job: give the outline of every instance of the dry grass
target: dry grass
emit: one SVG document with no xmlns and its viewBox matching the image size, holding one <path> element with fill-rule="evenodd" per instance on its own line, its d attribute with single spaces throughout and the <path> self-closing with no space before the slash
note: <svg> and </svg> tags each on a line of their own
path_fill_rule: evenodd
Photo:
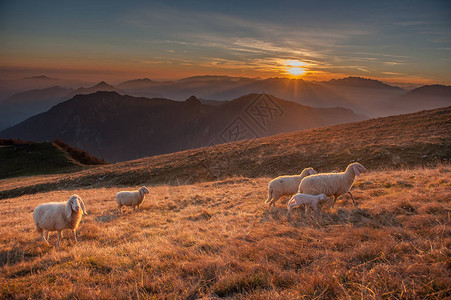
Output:
<svg viewBox="0 0 451 300">
<path fill-rule="evenodd" d="M 451 296 L 451 229 L 450 225 L 451 169 L 447 164 L 432 169 L 392 170 L 369 172 L 358 178 L 353 190 L 360 209 L 354 209 L 349 198 L 342 198 L 334 210 L 324 207 L 321 216 L 305 215 L 301 209 L 294 210 L 291 221 L 287 221 L 285 207 L 280 200 L 275 210 L 269 213 L 265 204 L 267 183 L 270 178 L 254 178 L 236 177 L 219 181 L 177 186 L 153 186 L 140 211 L 133 213 L 129 208 L 123 216 L 117 213 L 114 198 L 115 193 L 123 188 L 110 187 L 75 190 L 57 190 L 0 200 L 0 298 L 121 298 L 148 298 L 192 299 L 206 297 L 225 297 L 259 299 L 303 298 L 308 299 L 354 298 L 376 299 L 442 299 Z M 48 201 L 64 201 L 73 193 L 79 194 L 85 201 L 89 215 L 83 218 L 79 230 L 79 243 L 75 244 L 70 234 L 66 234 L 59 249 L 43 244 L 34 228 L 31 212 L 37 204 Z M 50 238 L 52 245 L 57 241 L 54 233 Z"/>
</svg>

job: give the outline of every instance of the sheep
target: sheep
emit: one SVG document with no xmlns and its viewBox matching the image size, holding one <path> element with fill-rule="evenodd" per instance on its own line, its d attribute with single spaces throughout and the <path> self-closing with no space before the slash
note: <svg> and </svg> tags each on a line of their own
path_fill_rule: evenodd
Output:
<svg viewBox="0 0 451 300">
<path fill-rule="evenodd" d="M 287 216 L 289 219 L 291 214 L 291 210 L 295 207 L 296 207 L 300 206 L 304 204 L 305 206 L 305 213 L 307 213 L 309 205 L 317 214 L 318 212 L 317 205 L 318 203 L 322 203 L 330 199 L 324 194 L 314 195 L 298 193 L 299 194 L 296 194 L 291 198 L 287 204 L 288 211 Z"/>
<path fill-rule="evenodd" d="M 348 165 L 345 172 L 337 173 L 327 173 L 317 174 L 304 178 L 299 185 L 298 193 L 312 194 L 313 195 L 324 194 L 334 197 L 332 207 L 333 208 L 337 198 L 348 192 L 351 197 L 355 207 L 357 207 L 355 200 L 350 190 L 354 182 L 356 174 L 358 176 L 362 173 L 366 172 L 366 169 L 359 163 L 355 162 Z"/>
<path fill-rule="evenodd" d="M 139 209 L 139 205 L 143 202 L 145 195 L 149 194 L 149 190 L 144 186 L 137 191 L 122 191 L 117 193 L 116 196 L 116 200 L 118 207 L 119 210 L 122 214 L 122 206 L 132 206 L 134 211 L 136 207 L 138 209 Z"/>
<path fill-rule="evenodd" d="M 76 230 L 81 220 L 83 214 L 87 216 L 87 214 L 83 200 L 77 195 L 72 195 L 67 202 L 53 202 L 41 204 L 36 207 L 33 212 L 33 217 L 36 228 L 44 241 L 49 245 L 48 238 L 49 231 L 58 231 L 58 239 L 56 245 L 58 248 L 62 233 L 61 235 L 62 230 L 67 229 L 72 230 L 74 236 L 75 242 L 78 242 L 76 234 Z"/>
<path fill-rule="evenodd" d="M 269 210 L 273 205 L 275 208 L 275 202 L 281 197 L 286 195 L 291 196 L 295 194 L 302 179 L 310 175 L 316 174 L 313 168 L 305 168 L 300 175 L 292 175 L 280 176 L 270 181 L 268 185 L 268 199 L 264 202 L 269 204 Z"/>
</svg>

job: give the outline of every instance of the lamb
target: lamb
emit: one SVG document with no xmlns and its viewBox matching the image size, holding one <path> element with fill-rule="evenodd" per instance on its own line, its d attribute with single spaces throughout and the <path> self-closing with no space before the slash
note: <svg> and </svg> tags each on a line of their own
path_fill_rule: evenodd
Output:
<svg viewBox="0 0 451 300">
<path fill-rule="evenodd" d="M 333 208 L 337 198 L 348 192 L 351 197 L 355 207 L 357 207 L 355 200 L 350 190 L 354 182 L 356 174 L 358 176 L 362 173 L 366 172 L 366 169 L 359 163 L 356 162 L 349 164 L 345 172 L 337 173 L 323 173 L 310 176 L 303 179 L 299 185 L 298 193 L 302 193 L 314 195 L 323 194 L 334 197 L 332 207 Z"/>
<path fill-rule="evenodd" d="M 275 203 L 280 197 L 285 196 L 291 196 L 296 194 L 299 185 L 302 179 L 310 175 L 316 174 L 313 168 L 305 168 L 300 175 L 292 175 L 280 176 L 270 181 L 268 185 L 268 199 L 264 202 L 269 204 L 269 210 L 273 205 L 275 208 Z"/>
<path fill-rule="evenodd" d="M 58 248 L 62 233 L 61 235 L 62 230 L 67 229 L 72 230 L 74 236 L 75 242 L 78 242 L 76 235 L 76 230 L 81 220 L 83 214 L 87 215 L 83 200 L 77 195 L 72 195 L 67 202 L 53 202 L 41 204 L 36 207 L 33 212 L 33 217 L 36 228 L 44 241 L 48 244 L 48 237 L 49 231 L 58 231 L 58 239 L 56 245 Z"/>
<path fill-rule="evenodd" d="M 139 209 L 139 205 L 143 202 L 145 195 L 149 194 L 149 190 L 144 186 L 137 191 L 122 191 L 117 193 L 116 195 L 116 199 L 118 206 L 119 211 L 122 213 L 122 206 L 132 206 L 134 211 L 136 207 L 137 208 Z"/>
<path fill-rule="evenodd" d="M 302 206 L 300 205 L 305 205 L 305 213 L 307 213 L 309 205 L 317 214 L 318 212 L 317 205 L 318 203 L 322 203 L 330 199 L 324 194 L 315 195 L 305 194 L 298 193 L 293 196 L 287 204 L 288 211 L 287 216 L 289 219 L 291 214 L 291 210 L 295 207 Z"/>
</svg>

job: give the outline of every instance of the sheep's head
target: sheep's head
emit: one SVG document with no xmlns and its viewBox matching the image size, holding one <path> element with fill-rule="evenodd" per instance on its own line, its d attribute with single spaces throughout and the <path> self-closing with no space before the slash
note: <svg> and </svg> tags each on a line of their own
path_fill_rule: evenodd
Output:
<svg viewBox="0 0 451 300">
<path fill-rule="evenodd" d="M 356 162 L 356 163 L 351 164 L 350 167 L 351 165 L 353 172 L 354 170 L 355 175 L 359 176 L 361 173 L 365 173 L 366 171 L 366 169 L 360 164 Z"/>
<path fill-rule="evenodd" d="M 78 212 L 81 208 L 83 212 L 83 214 L 87 215 L 83 200 L 77 195 L 72 195 L 67 202 L 65 209 L 67 218 L 70 218 L 72 211 Z"/>
<path fill-rule="evenodd" d="M 143 197 L 148 194 L 149 194 L 149 190 L 144 186 L 140 188 L 139 191 L 140 195 Z"/>
<path fill-rule="evenodd" d="M 330 199 L 326 196 L 328 195 L 322 194 L 317 195 L 319 196 L 319 202 L 324 202 Z"/>
<path fill-rule="evenodd" d="M 313 175 L 318 173 L 312 168 L 310 166 L 309 168 L 305 168 L 300 175 L 306 177 L 304 176 L 308 176 Z"/>
</svg>

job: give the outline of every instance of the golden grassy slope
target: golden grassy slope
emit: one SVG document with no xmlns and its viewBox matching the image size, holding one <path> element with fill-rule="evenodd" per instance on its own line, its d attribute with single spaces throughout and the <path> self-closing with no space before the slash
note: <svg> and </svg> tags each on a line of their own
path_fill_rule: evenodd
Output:
<svg viewBox="0 0 451 300">
<path fill-rule="evenodd" d="M 129 210 L 120 216 L 115 209 L 114 194 L 122 188 L 106 187 L 66 190 L 54 190 L 0 201 L 0 298 L 182 298 L 191 299 L 208 296 L 282 299 L 293 298 L 320 299 L 340 298 L 345 299 L 418 298 L 441 299 L 451 296 L 451 228 L 450 224 L 451 168 L 448 164 L 429 169 L 371 171 L 360 176 L 354 185 L 353 192 L 360 209 L 354 209 L 350 200 L 345 198 L 338 202 L 334 211 L 325 206 L 320 216 L 304 215 L 303 210 L 294 211 L 291 221 L 287 221 L 285 205 L 278 201 L 276 210 L 268 212 L 265 203 L 268 178 L 235 177 L 219 181 L 178 186 L 159 185 L 151 187 L 151 193 L 142 205 L 142 210 L 134 213 Z M 70 234 L 66 233 L 59 249 L 45 245 L 34 228 L 32 214 L 33 208 L 41 202 L 67 200 L 72 193 L 78 193 L 85 201 L 89 215 L 83 218 L 79 230 L 79 243 L 75 244 Z M 56 243 L 56 234 L 51 234 L 50 243 Z M 140 186 L 126 187 L 133 190 Z"/>
</svg>

